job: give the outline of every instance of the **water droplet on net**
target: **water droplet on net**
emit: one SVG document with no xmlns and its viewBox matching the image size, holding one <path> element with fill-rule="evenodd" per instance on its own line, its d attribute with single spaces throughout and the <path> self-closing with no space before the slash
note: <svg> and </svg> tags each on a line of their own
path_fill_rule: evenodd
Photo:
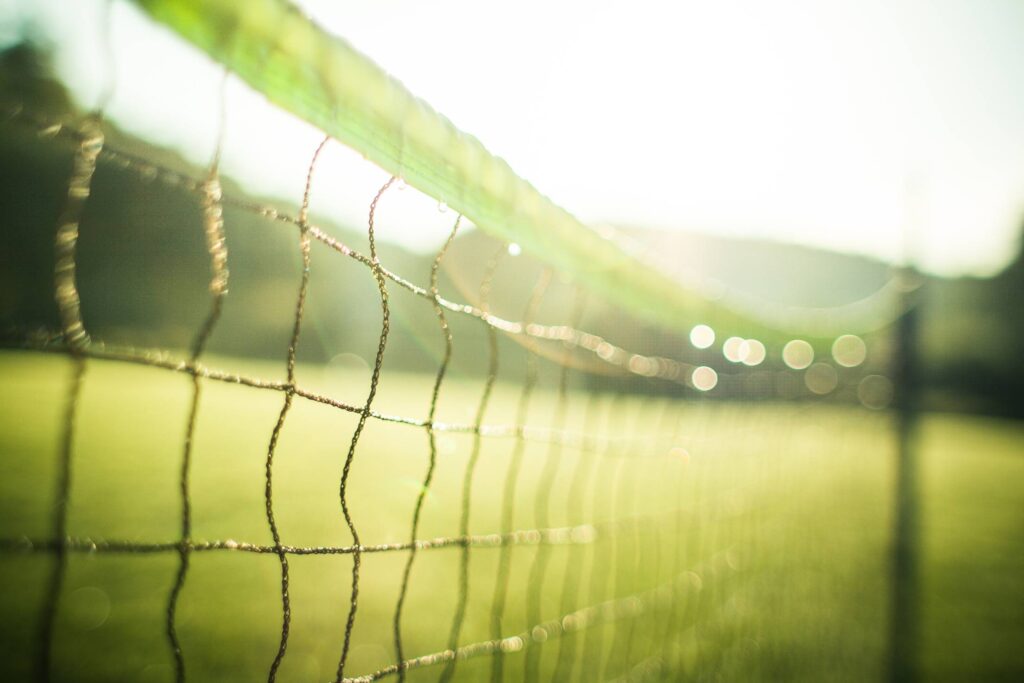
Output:
<svg viewBox="0 0 1024 683">
<path fill-rule="evenodd" d="M 441 213 L 446 213 L 448 209 L 448 205 L 443 199 L 439 201 L 438 206 L 438 211 Z"/>
</svg>

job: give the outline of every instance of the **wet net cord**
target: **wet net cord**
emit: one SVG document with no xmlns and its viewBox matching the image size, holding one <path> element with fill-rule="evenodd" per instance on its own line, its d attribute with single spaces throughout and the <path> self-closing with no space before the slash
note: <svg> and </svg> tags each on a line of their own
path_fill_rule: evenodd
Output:
<svg viewBox="0 0 1024 683">
<path fill-rule="evenodd" d="M 339 488 L 339 497 L 345 522 L 352 537 L 354 546 L 350 604 L 345 627 L 342 649 L 337 669 L 336 680 L 340 682 L 344 676 L 344 671 L 351 645 L 351 638 L 358 606 L 359 574 L 361 563 L 360 539 L 349 509 L 346 494 L 349 477 L 358 442 L 370 414 L 372 404 L 377 392 L 390 325 L 390 313 L 386 281 L 377 256 L 374 232 L 374 221 L 377 207 L 381 198 L 397 179 L 393 175 L 380 189 L 371 202 L 368 220 L 368 239 L 374 278 L 378 287 L 382 313 L 381 330 L 368 394 L 352 437 L 345 461 Z"/>
<path fill-rule="evenodd" d="M 575 520 L 584 518 L 584 499 L 586 490 L 593 475 L 596 458 L 580 452 L 577 457 L 566 506 L 569 519 Z M 569 551 L 561 593 L 561 611 L 566 614 L 577 604 L 581 580 L 581 567 L 584 563 L 585 551 L 584 547 L 571 547 Z M 559 642 L 555 668 L 551 680 L 571 680 L 576 661 L 576 639 L 575 632 L 569 632 Z M 592 394 L 588 400 L 584 419 L 589 431 L 596 431 L 599 400 L 597 394 Z"/>
<path fill-rule="evenodd" d="M 673 481 L 674 499 L 674 508 L 671 515 L 672 535 L 677 539 L 683 538 L 684 529 L 683 508 L 683 472 L 678 459 L 668 463 L 663 475 L 665 481 Z M 672 655 L 672 635 L 677 627 L 677 616 L 678 608 L 677 601 L 672 601 L 666 614 L 661 638 L 664 657 L 668 660 Z M 678 542 L 671 545 L 670 575 L 676 576 L 682 571 L 683 563 L 680 551 L 682 544 Z M 680 431 L 681 420 L 677 414 L 672 421 L 671 437 L 674 442 Z M 659 534 L 665 533 L 663 527 L 659 526 L 658 530 Z M 676 471 L 674 477 L 671 471 L 674 467 Z"/>
<path fill-rule="evenodd" d="M 549 526 L 550 503 L 551 493 L 561 460 L 561 444 L 554 443 L 549 446 L 546 459 L 534 497 L 534 518 L 537 526 L 544 527 Z M 541 612 L 541 595 L 549 560 L 548 548 L 542 546 L 537 549 L 528 577 L 528 593 L 526 599 L 526 609 L 527 623 L 539 623 Z M 557 430 L 563 427 L 566 415 L 570 348 L 566 346 L 560 365 L 556 405 L 552 422 L 552 429 Z M 529 681 L 539 680 L 540 670 L 541 645 L 538 646 L 527 651 L 524 669 L 524 680 Z M 578 325 L 582 312 L 579 290 L 571 317 L 573 326 Z"/>
<path fill-rule="evenodd" d="M 309 285 L 311 262 L 311 246 L 308 230 L 308 214 L 313 176 L 318 159 L 330 139 L 325 136 L 314 152 L 308 170 L 300 214 L 300 232 L 299 243 L 301 259 L 301 274 L 291 335 L 287 352 L 287 387 L 283 404 L 270 438 L 265 465 L 265 505 L 266 517 L 273 541 L 275 552 L 279 558 L 281 573 L 282 624 L 279 645 L 268 674 L 268 681 L 273 682 L 286 652 L 290 630 L 291 610 L 289 587 L 290 578 L 287 554 L 284 549 L 274 513 L 273 494 L 273 465 L 278 442 L 293 401 L 296 381 L 295 373 L 297 351 Z"/>
<path fill-rule="evenodd" d="M 198 362 L 190 367 L 187 361 L 175 360 L 162 352 L 150 349 L 108 347 L 94 340 L 90 346 L 77 352 L 86 358 L 139 365 L 187 374 L 196 374 L 204 379 L 258 389 L 286 393 L 289 389 L 288 383 L 257 378 L 207 367 Z M 595 439 L 586 432 L 564 429 L 536 428 L 525 426 L 520 429 L 516 424 L 480 424 L 445 423 L 434 421 L 433 425 L 435 432 L 444 432 L 478 434 L 482 437 L 515 439 L 520 438 L 527 442 L 550 444 L 555 442 L 590 452 L 595 450 Z M 292 387 L 292 392 L 296 397 L 357 415 L 363 412 L 361 408 L 309 390 L 297 384 Z M 66 355 L 68 351 L 67 347 L 53 340 L 27 340 L 14 348 Z M 418 418 L 387 414 L 371 410 L 368 418 L 383 422 L 421 428 L 426 427 L 426 421 Z M 647 437 L 639 436 L 630 438 L 651 441 Z"/>
<path fill-rule="evenodd" d="M 733 571 L 727 561 L 728 549 L 723 549 L 692 569 L 665 582 L 643 591 L 594 603 L 558 617 L 532 625 L 528 630 L 512 635 L 464 645 L 456 649 L 433 653 L 390 665 L 369 674 L 345 679 L 341 683 L 368 683 L 398 674 L 399 669 L 407 670 L 438 665 L 454 659 L 464 660 L 486 655 L 527 650 L 549 640 L 564 637 L 568 632 L 587 631 L 619 621 L 631 621 L 667 608 L 668 604 L 687 594 L 695 586 L 690 577 L 702 575 L 709 584 L 718 577 Z M 598 678 L 585 680 L 603 680 Z"/>
<path fill-rule="evenodd" d="M 426 428 L 428 438 L 429 456 L 428 467 L 417 497 L 411 522 L 410 540 L 412 544 L 404 569 L 393 621 L 393 630 L 396 658 L 398 662 L 404 662 L 401 628 L 401 618 L 417 550 L 414 542 L 418 534 L 419 524 L 424 502 L 432 482 L 436 467 L 437 453 L 436 435 L 433 426 L 441 387 L 452 356 L 453 339 L 443 309 L 437 301 L 438 293 L 438 273 L 442 260 L 456 236 L 461 220 L 461 214 L 456 220 L 450 234 L 433 261 L 431 272 L 431 293 L 434 299 L 433 308 L 439 323 L 444 341 L 444 349 L 443 358 L 434 381 Z M 400 682 L 405 680 L 405 669 L 400 667 L 398 674 Z"/>
<path fill-rule="evenodd" d="M 630 532 L 610 539 L 612 548 L 609 552 L 614 556 L 614 572 L 612 576 L 612 596 L 628 593 L 633 584 L 640 548 L 634 529 Z M 617 460 L 614 478 L 614 494 L 612 500 L 613 517 L 627 516 L 633 513 L 637 472 L 633 466 L 631 444 L 623 446 L 627 456 Z M 608 666 L 614 671 L 630 659 L 634 621 L 626 624 L 627 632 L 615 638 L 604 661 L 604 667 L 601 671 L 604 679 Z M 626 430 L 631 433 L 637 431 L 642 417 L 646 411 L 642 402 L 632 410 L 628 419 Z"/>
<path fill-rule="evenodd" d="M 179 484 L 182 512 L 178 571 L 168 597 L 166 630 L 174 661 L 176 680 L 180 683 L 185 680 L 185 663 L 176 628 L 176 614 L 178 602 L 185 583 L 190 564 L 189 560 L 192 525 L 190 483 L 190 473 L 201 394 L 200 376 L 195 370 L 195 366 L 202 354 L 220 317 L 228 285 L 227 252 L 224 236 L 223 215 L 218 169 L 223 128 L 223 90 L 226 82 L 222 82 L 221 99 L 221 123 L 217 146 L 201 198 L 201 206 L 205 239 L 210 258 L 211 276 L 209 287 L 211 298 L 210 306 L 201 326 L 193 340 L 187 366 L 191 379 L 192 391 L 185 431 Z"/>
<path fill-rule="evenodd" d="M 482 448 L 481 428 L 499 370 L 499 358 L 497 332 L 493 326 L 485 325 L 488 341 L 488 369 L 475 418 L 472 450 L 464 472 L 460 518 L 459 535 L 468 538 L 470 521 L 473 478 Z M 469 596 L 470 543 L 462 543 L 459 570 L 457 602 L 449 636 L 449 649 L 453 651 L 457 648 L 466 612 Z M 502 258 L 507 252 L 507 246 L 503 244 L 487 262 L 479 290 L 479 302 L 482 312 L 487 313 L 495 273 Z M 446 664 L 439 678 L 440 683 L 448 683 L 454 675 L 457 660 L 453 659 Z"/>
<path fill-rule="evenodd" d="M 600 514 L 607 518 L 613 515 L 611 505 L 615 488 L 614 469 L 618 464 L 618 459 L 602 458 L 600 469 L 594 479 L 594 489 L 592 493 L 590 514 L 591 519 Z M 596 603 L 605 598 L 614 554 L 610 548 L 602 546 L 591 549 L 594 560 L 589 564 L 587 582 L 589 594 L 588 598 L 591 603 Z M 581 664 L 581 678 L 591 680 L 600 680 L 604 656 L 602 651 L 603 629 L 595 628 L 587 631 L 583 641 Z M 620 393 L 609 401 L 604 421 L 606 436 L 610 436 L 615 427 L 614 418 L 621 416 L 621 404 L 625 399 Z M 605 561 L 596 561 L 600 552 Z M 610 443 L 606 442 L 605 449 L 611 449 Z"/>
<path fill-rule="evenodd" d="M 421 538 L 411 542 L 331 546 L 298 546 L 282 544 L 279 550 L 287 555 L 325 555 L 374 554 L 408 551 L 414 547 L 418 550 L 435 550 L 466 546 L 483 549 L 497 549 L 506 546 L 571 545 L 588 545 L 600 539 L 627 532 L 633 525 L 657 524 L 663 516 L 644 516 L 562 527 L 518 529 L 507 533 L 478 534 Z M 0 539 L 0 551 L 14 553 L 57 552 L 62 548 L 67 552 L 126 554 L 148 554 L 178 551 L 182 545 L 181 541 L 148 542 L 69 536 L 62 542 L 51 539 Z M 222 551 L 261 554 L 279 554 L 275 545 L 260 544 L 232 539 L 207 541 L 192 541 L 186 544 L 192 552 Z"/>
<path fill-rule="evenodd" d="M 506 475 L 502 499 L 501 527 L 503 532 L 510 530 L 514 522 L 516 486 L 525 448 L 522 432 L 527 419 L 531 396 L 538 378 L 537 359 L 529 345 L 526 356 L 527 364 L 517 409 L 516 428 L 516 442 Z M 509 549 L 501 548 L 490 619 L 492 637 L 500 638 L 509 582 L 511 558 Z M 550 270 L 545 270 L 534 287 L 526 307 L 524 320 L 529 321 L 535 317 L 551 278 Z M 500 683 L 504 676 L 503 652 L 496 650 L 492 659 L 491 678 L 492 683 Z"/>
<path fill-rule="evenodd" d="M 65 406 L 58 464 L 58 471 L 51 527 L 56 550 L 48 582 L 40 621 L 36 676 L 42 681 L 50 681 L 52 673 L 53 634 L 67 563 L 66 545 L 69 501 L 72 483 L 73 445 L 82 384 L 86 368 L 84 350 L 90 340 L 82 319 L 76 279 L 76 252 L 82 215 L 91 191 L 91 185 L 104 139 L 98 116 L 88 119 L 82 128 L 87 133 L 81 140 L 75 152 L 64 208 L 59 218 L 55 239 L 54 293 L 61 322 L 61 332 L 71 358 L 71 373 Z"/>
</svg>

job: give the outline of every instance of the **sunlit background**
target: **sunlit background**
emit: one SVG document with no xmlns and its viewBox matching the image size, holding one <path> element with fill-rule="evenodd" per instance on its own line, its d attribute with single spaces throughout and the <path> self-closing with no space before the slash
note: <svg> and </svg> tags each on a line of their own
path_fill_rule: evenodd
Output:
<svg viewBox="0 0 1024 683">
<path fill-rule="evenodd" d="M 1024 680 L 1024 342 L 1024 3 L 1019 0 L 698 2 L 299 2 L 318 24 L 355 46 L 554 201 L 640 259 L 579 288 L 581 268 L 549 269 L 560 258 L 464 225 L 448 244 L 456 212 L 390 176 L 336 140 L 310 165 L 324 134 L 273 105 L 127 0 L 0 0 L 0 680 L 107 681 L 258 680 L 306 681 L 346 676 L 383 679 L 411 660 L 409 683 L 436 681 L 450 649 L 462 647 L 455 680 L 484 681 L 494 665 L 512 680 L 908 680 L 906 668 L 929 680 Z M 312 231 L 296 218 L 310 176 Z M 650 286 L 649 265 L 680 281 Z M 359 600 L 349 653 L 345 621 Z M 102 145 L 87 132 L 101 111 Z M 594 253 L 565 239 L 565 252 Z"/>
<path fill-rule="evenodd" d="M 1024 201 L 1024 4 L 1013 0 L 934 2 L 930 1 L 654 3 L 523 2 L 500 6 L 465 1 L 345 3 L 308 0 L 298 3 L 323 25 L 371 57 L 462 129 L 471 133 L 552 199 L 591 224 L 714 232 L 809 244 L 897 261 L 909 259 L 927 271 L 948 275 L 997 273 L 1016 253 Z M 198 163 L 209 159 L 216 135 L 221 70 L 123 2 L 112 3 L 108 25 L 103 1 L 4 0 L 2 35 L 11 41 L 28 21 L 54 44 L 56 69 L 83 107 L 96 106 L 109 90 L 108 116 L 129 131 L 178 149 Z M 320 136 L 233 80 L 228 91 L 224 170 L 257 193 L 293 198 L 301 195 L 303 171 Z M 359 224 L 364 214 L 361 198 L 380 182 L 355 156 L 334 150 L 321 172 L 316 207 L 340 221 Z M 424 250 L 438 245 L 448 219 L 424 219 L 422 202 L 408 194 L 402 221 L 382 237 Z"/>
</svg>

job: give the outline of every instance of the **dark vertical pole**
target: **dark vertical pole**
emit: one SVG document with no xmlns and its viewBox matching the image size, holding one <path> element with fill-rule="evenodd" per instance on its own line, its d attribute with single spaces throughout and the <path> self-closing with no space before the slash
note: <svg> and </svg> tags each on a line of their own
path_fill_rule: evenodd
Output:
<svg viewBox="0 0 1024 683">
<path fill-rule="evenodd" d="M 905 683 L 916 681 L 917 609 L 917 570 L 918 510 L 917 467 L 915 450 L 917 417 L 919 412 L 918 324 L 920 297 L 912 283 L 917 275 L 909 267 L 904 276 L 903 313 L 897 322 L 893 373 L 895 389 L 897 456 L 895 471 L 895 488 L 889 644 L 890 648 L 889 681 Z"/>
</svg>

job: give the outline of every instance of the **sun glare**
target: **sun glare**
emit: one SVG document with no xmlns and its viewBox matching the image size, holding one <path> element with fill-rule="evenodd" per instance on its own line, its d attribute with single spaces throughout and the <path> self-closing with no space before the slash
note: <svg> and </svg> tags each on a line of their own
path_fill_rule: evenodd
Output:
<svg viewBox="0 0 1024 683">
<path fill-rule="evenodd" d="M 946 272 L 992 272 L 1010 259 L 1024 202 L 1024 103 L 1006 86 L 1024 75 L 1024 50 L 1009 28 L 1021 11 L 956 3 L 941 17 L 920 1 L 899 12 L 889 3 L 802 3 L 642 4 L 625 11 L 616 6 L 530 4 L 497 17 L 461 0 L 426 9 L 403 1 L 357 6 L 308 0 L 300 4 L 317 20 L 387 67 L 401 82 L 509 162 L 518 173 L 583 220 L 762 236 L 897 259 L 904 258 L 908 212 L 921 223 L 914 255 L 924 267 Z M 147 22 L 130 3 L 113 3 L 110 35 L 116 60 L 108 115 L 129 130 L 166 143 L 205 164 L 215 140 L 219 68 Z M 291 198 L 319 134 L 236 83 L 229 89 L 224 169 L 253 189 Z M 14 4 L 53 35 L 58 68 L 85 108 L 95 106 L 106 81 L 94 35 L 103 2 L 61 3 L 51 1 Z M 321 172 L 318 185 L 351 190 L 326 192 L 317 205 L 341 221 L 361 222 L 362 210 L 345 199 L 378 182 L 358 155 L 346 155 Z M 424 225 L 422 212 L 393 206 L 396 224 L 381 237 L 420 249 L 434 248 L 446 235 L 447 216 Z M 425 23 L 439 14 L 462 18 L 455 22 Z M 906 190 L 909 177 L 922 189 L 911 199 Z M 522 49 L 522 35 L 531 35 L 529 49 Z"/>
</svg>

